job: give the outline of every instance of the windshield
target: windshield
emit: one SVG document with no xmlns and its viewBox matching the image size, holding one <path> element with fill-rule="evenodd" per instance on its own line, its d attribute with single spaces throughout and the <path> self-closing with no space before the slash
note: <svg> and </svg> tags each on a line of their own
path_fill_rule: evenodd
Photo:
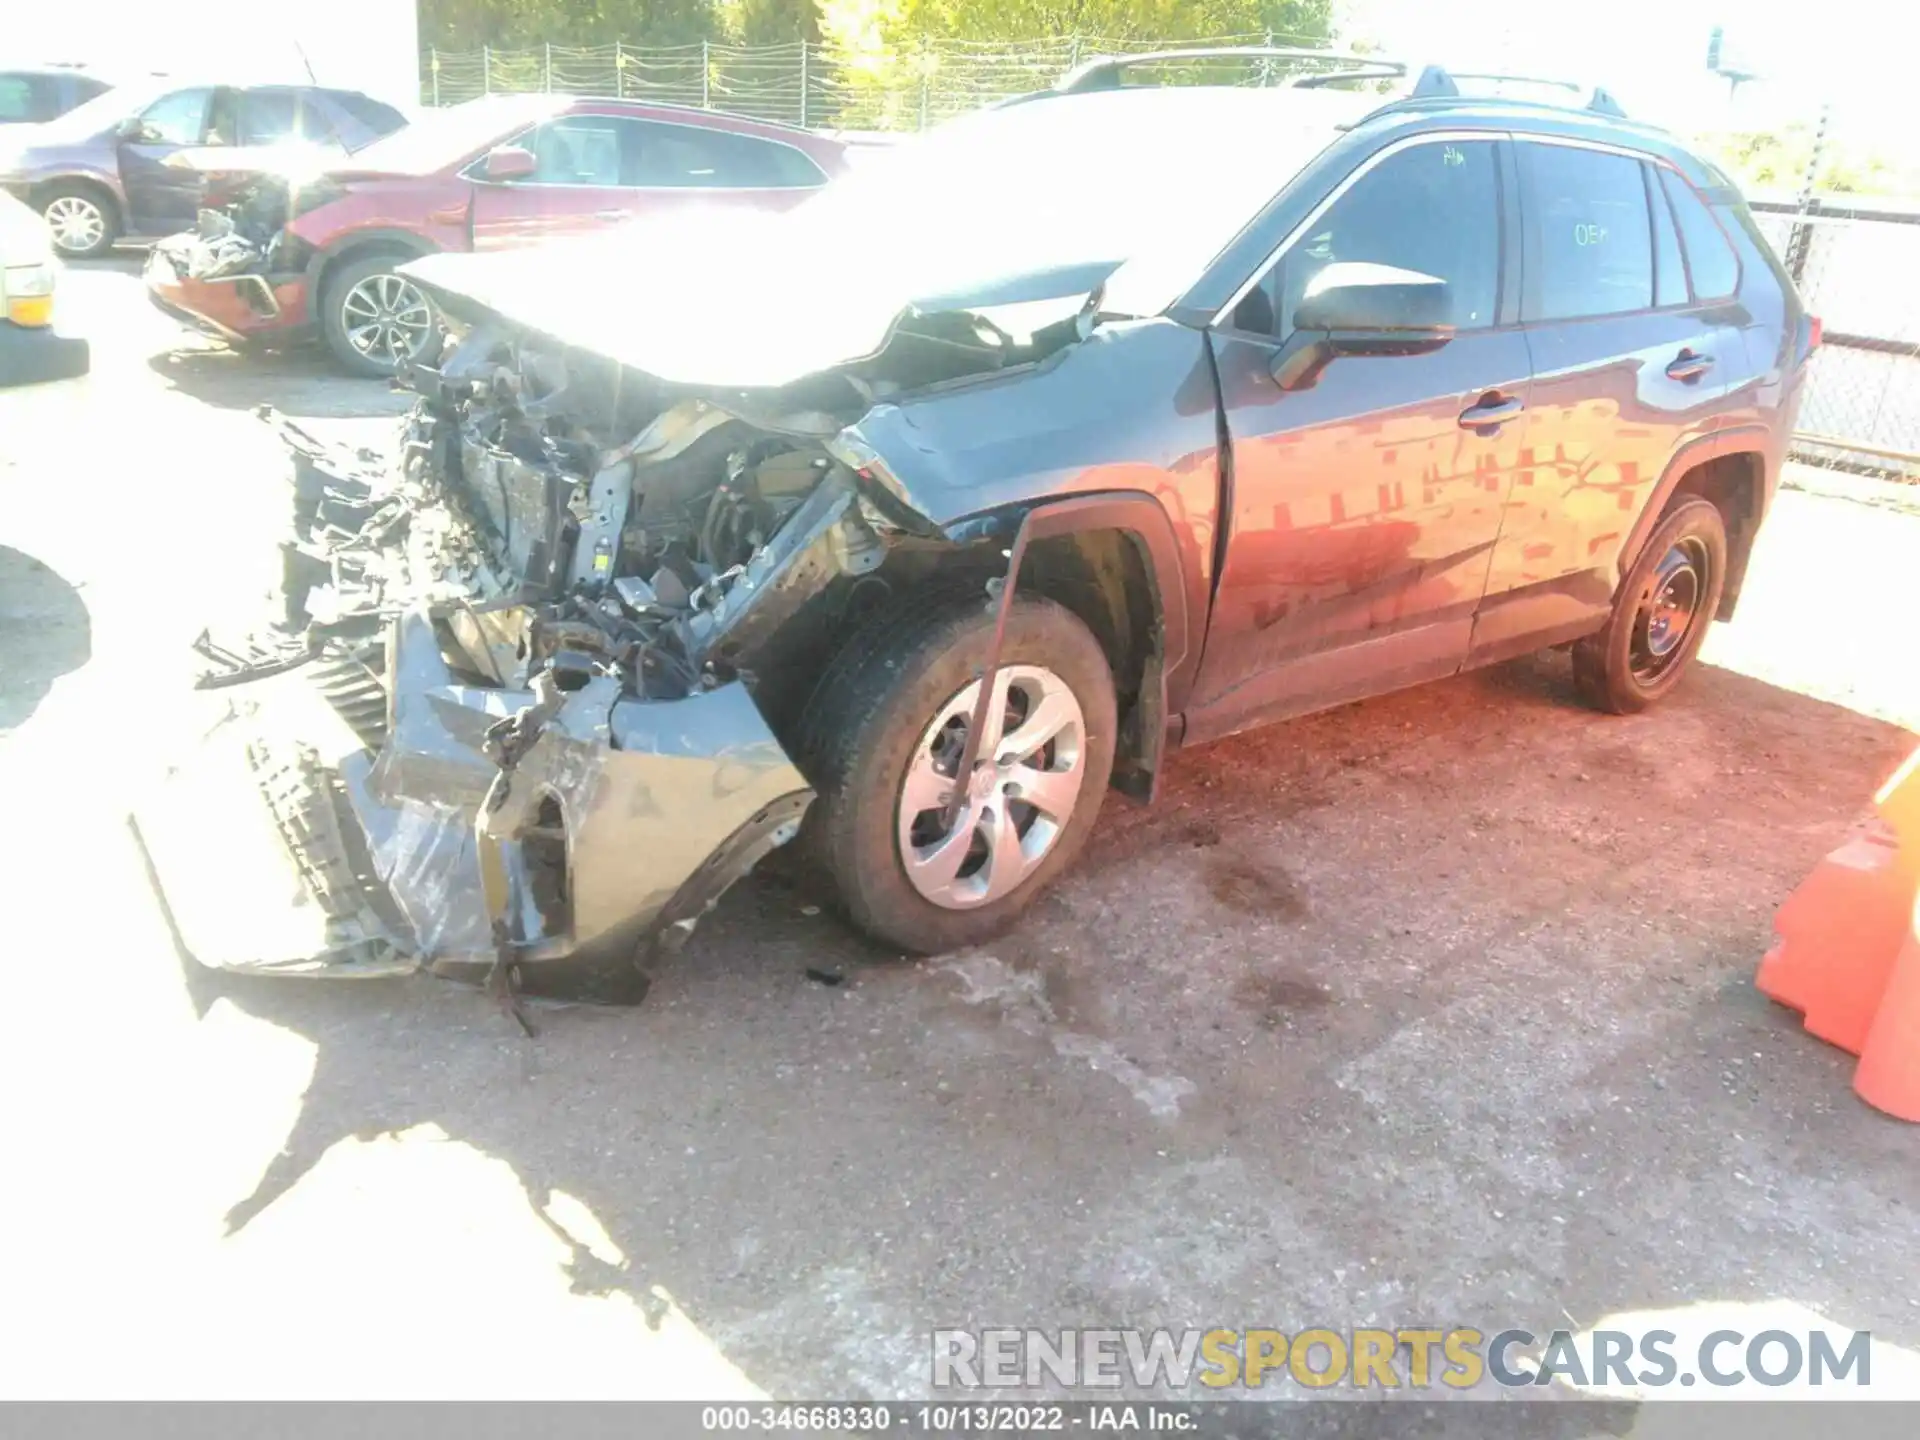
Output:
<svg viewBox="0 0 1920 1440">
<path fill-rule="evenodd" d="M 1083 297 L 1107 276 L 1105 314 L 1155 315 L 1179 299 L 1224 248 L 1372 98 L 1329 91 L 1199 90 L 1046 99 L 976 114 L 862 159 L 858 166 L 785 213 L 750 215 L 698 195 L 593 237 L 478 255 L 448 255 L 417 263 L 412 273 L 564 341 L 686 383 L 770 386 L 875 352 L 906 307 L 981 309 Z"/>
<path fill-rule="evenodd" d="M 913 141 L 870 155 L 794 212 L 797 245 L 840 249 L 860 271 L 877 266 L 916 297 L 930 297 L 1002 276 L 1069 268 L 1097 261 L 1153 263 L 1153 269 L 1184 267 L 1187 284 L 1334 137 L 1336 124 L 1356 112 L 1355 98 L 1328 91 L 1273 91 L 1171 88 L 1148 95 L 1122 93 L 1027 102 L 962 118 Z"/>
<path fill-rule="evenodd" d="M 503 95 L 476 99 L 447 109 L 426 111 L 405 127 L 364 147 L 353 154 L 355 165 L 401 174 L 424 175 L 439 171 L 512 135 L 515 131 L 561 109 L 568 103 L 566 97 L 538 95 Z"/>
</svg>

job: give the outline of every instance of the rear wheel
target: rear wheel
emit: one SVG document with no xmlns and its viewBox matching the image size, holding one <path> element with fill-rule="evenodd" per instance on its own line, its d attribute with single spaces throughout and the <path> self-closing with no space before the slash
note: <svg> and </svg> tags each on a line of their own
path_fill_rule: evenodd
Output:
<svg viewBox="0 0 1920 1440">
<path fill-rule="evenodd" d="M 409 257 L 385 255 L 350 262 L 328 278 L 322 298 L 322 328 L 326 342 L 337 360 L 354 374 L 377 378 L 391 376 L 404 361 L 431 360 L 442 340 L 442 321 L 431 300 L 415 282 L 395 272 Z"/>
<path fill-rule="evenodd" d="M 1114 757 L 1115 703 L 1112 678 L 1101 646 L 1077 616 L 1049 600 L 1022 599 L 1013 607 L 976 762 L 965 777 L 958 774 L 995 618 L 985 604 L 939 605 L 890 617 L 852 643 L 826 674 L 809 715 L 800 750 L 819 796 L 807 823 L 807 848 L 831 879 L 853 923 L 881 941 L 928 954 L 979 943 L 1006 928 L 1077 855 L 1102 804 Z"/>
<path fill-rule="evenodd" d="M 1726 575 L 1726 533 L 1720 510 L 1708 500 L 1689 497 L 1660 522 L 1616 594 L 1613 611 L 1604 630 L 1574 646 L 1574 673 L 1582 694 L 1597 707 L 1615 713 L 1634 713 L 1660 700 L 1676 686 L 1702 644 L 1721 597 Z"/>
<path fill-rule="evenodd" d="M 41 210 L 46 220 L 54 247 L 64 259 L 90 259 L 108 253 L 117 237 L 118 226 L 114 207 L 102 192 L 89 185 L 67 185 L 48 190 L 42 197 Z"/>
</svg>

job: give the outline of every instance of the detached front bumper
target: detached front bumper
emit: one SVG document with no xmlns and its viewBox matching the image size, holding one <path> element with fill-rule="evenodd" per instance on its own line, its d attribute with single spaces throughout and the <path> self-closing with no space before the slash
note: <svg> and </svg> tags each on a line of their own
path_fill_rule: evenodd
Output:
<svg viewBox="0 0 1920 1440">
<path fill-rule="evenodd" d="M 190 233 L 159 242 L 149 255 L 143 274 L 150 302 L 183 324 L 236 344 L 295 338 L 311 327 L 307 280 L 303 274 L 273 275 L 252 272 L 195 278 L 191 261 L 192 247 L 205 244 Z"/>
<path fill-rule="evenodd" d="M 739 683 L 664 702 L 623 698 L 613 678 L 596 679 L 573 692 L 511 773 L 512 811 L 477 824 L 497 769 L 482 750 L 487 727 L 533 702 L 531 693 L 464 686 L 449 669 L 424 611 L 399 620 L 389 640 L 390 732 L 377 750 L 367 748 L 346 719 L 299 671 L 219 693 L 237 698 L 191 756 L 136 808 L 134 823 L 179 943 L 198 962 L 221 969 L 369 977 L 425 968 L 444 974 L 476 975 L 495 960 L 493 921 L 481 882 L 483 850 L 494 846 L 511 895 L 505 928 L 522 967 L 625 965 L 649 939 L 675 944 L 733 881 L 794 834 L 813 794 Z"/>
</svg>

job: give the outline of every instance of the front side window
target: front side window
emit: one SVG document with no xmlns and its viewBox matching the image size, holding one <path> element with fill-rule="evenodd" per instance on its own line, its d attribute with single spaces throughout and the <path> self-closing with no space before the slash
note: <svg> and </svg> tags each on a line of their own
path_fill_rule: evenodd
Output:
<svg viewBox="0 0 1920 1440">
<path fill-rule="evenodd" d="M 622 120 L 615 117 L 572 116 L 539 125 L 520 143 L 533 153 L 537 165 L 529 181 L 541 184 L 599 187 L 615 187 L 622 184 Z"/>
<path fill-rule="evenodd" d="M 213 95 L 212 88 L 197 88 L 173 92 L 153 102 L 140 115 L 145 143 L 199 145 L 206 133 L 208 114 Z"/>
<path fill-rule="evenodd" d="M 1625 313 L 1651 308 L 1654 294 L 1653 244 L 1648 199 L 1640 161 L 1625 155 L 1547 143 L 1523 143 L 1519 146 L 1523 212 L 1537 258 L 1527 278 L 1526 318 L 1541 322 Z"/>
<path fill-rule="evenodd" d="M 1283 338 L 1291 333 L 1293 313 L 1314 276 L 1335 261 L 1377 263 L 1429 275 L 1448 282 L 1456 330 L 1489 328 L 1495 321 L 1499 293 L 1500 253 L 1499 187 L 1493 141 L 1428 142 L 1393 153 L 1367 171 L 1298 237 L 1263 279 L 1234 309 L 1233 328 Z"/>
<path fill-rule="evenodd" d="M 1686 252 L 1695 298 L 1703 300 L 1721 299 L 1733 294 L 1738 284 L 1739 268 L 1738 261 L 1725 234 L 1693 187 L 1678 175 L 1663 171 L 1661 177 L 1676 218 Z"/>
<path fill-rule="evenodd" d="M 41 119 L 40 106 L 32 79 L 26 75 L 0 74 L 0 123 L 24 123 Z"/>
</svg>

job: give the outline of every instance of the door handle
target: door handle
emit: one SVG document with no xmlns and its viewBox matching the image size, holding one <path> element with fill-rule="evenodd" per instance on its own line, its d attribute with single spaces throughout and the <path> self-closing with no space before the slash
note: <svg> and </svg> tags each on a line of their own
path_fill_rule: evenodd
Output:
<svg viewBox="0 0 1920 1440">
<path fill-rule="evenodd" d="M 1473 406 L 1460 413 L 1458 421 L 1461 428 L 1474 430 L 1485 436 L 1492 435 L 1502 424 L 1515 418 L 1523 412 L 1524 404 L 1520 399 L 1500 395 L 1496 392 L 1491 392 Z"/>
<path fill-rule="evenodd" d="M 1697 354 L 1690 349 L 1683 349 L 1668 366 L 1665 372 L 1670 379 L 1691 384 L 1712 369 L 1713 361 L 1710 356 Z"/>
</svg>

